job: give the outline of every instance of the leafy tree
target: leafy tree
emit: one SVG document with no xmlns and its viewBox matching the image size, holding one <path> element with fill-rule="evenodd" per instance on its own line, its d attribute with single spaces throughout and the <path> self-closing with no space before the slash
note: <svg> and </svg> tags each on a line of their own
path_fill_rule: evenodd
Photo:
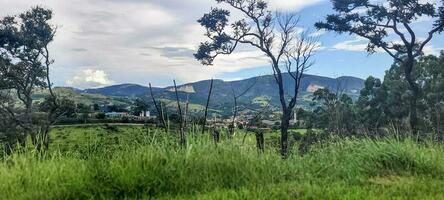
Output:
<svg viewBox="0 0 444 200">
<path fill-rule="evenodd" d="M 313 100 L 322 103 L 314 111 L 314 115 L 319 117 L 322 121 L 317 123 L 320 127 L 328 129 L 329 131 L 343 136 L 347 136 L 351 135 L 355 133 L 356 126 L 355 119 L 355 113 L 352 99 L 348 95 L 344 94 L 340 95 L 333 93 L 328 89 L 324 88 L 316 91 L 313 95 Z"/>
<path fill-rule="evenodd" d="M 100 111 L 100 107 L 99 104 L 95 103 L 94 105 L 93 103 L 93 110 L 97 112 L 98 111 Z"/>
<path fill-rule="evenodd" d="M 100 113 L 97 113 L 95 117 L 97 118 L 95 119 L 99 119 L 102 120 L 106 118 L 106 114 L 102 112 L 98 112 Z"/>
<path fill-rule="evenodd" d="M 440 135 L 444 129 L 444 67 L 444 52 L 441 52 L 441 55 L 439 57 L 433 56 L 427 56 L 420 59 L 418 63 L 421 66 L 420 69 L 424 69 L 421 74 L 421 81 L 423 84 L 424 95 L 423 96 L 424 100 L 422 101 L 425 105 L 423 110 L 427 113 L 423 115 L 425 119 L 425 124 L 430 127 L 432 130 Z"/>
<path fill-rule="evenodd" d="M 409 115 L 409 103 L 413 97 L 409 89 L 409 85 L 405 79 L 402 64 L 395 62 L 392 66 L 386 73 L 383 84 L 379 80 L 372 77 L 368 78 L 359 98 L 356 105 L 359 115 L 360 123 L 364 129 L 371 130 L 375 130 L 380 127 L 386 126 L 393 127 L 403 132 L 407 129 L 407 123 Z M 420 86 L 421 94 L 418 98 L 418 129 L 424 132 L 429 132 L 442 133 L 442 127 L 444 114 L 443 110 L 444 98 L 444 85 L 443 81 L 444 71 L 442 67 L 444 64 L 444 52 L 440 57 L 432 56 L 425 56 L 415 61 L 417 66 L 413 74 Z"/>
<path fill-rule="evenodd" d="M 138 98 L 134 101 L 133 106 L 133 112 L 137 115 L 143 114 L 144 118 L 145 117 L 147 116 L 147 112 L 150 108 L 150 105 L 148 101 L 141 98 Z"/>
<path fill-rule="evenodd" d="M 440 33 L 444 30 L 444 4 L 439 7 L 426 1 L 416 0 L 388 0 L 383 3 L 376 2 L 368 0 L 332 0 L 333 8 L 336 12 L 336 14 L 327 15 L 326 21 L 322 22 L 316 23 L 316 28 L 334 31 L 340 33 L 350 33 L 368 39 L 369 43 L 367 49 L 369 53 L 374 53 L 378 47 L 383 50 L 401 64 L 403 69 L 405 78 L 412 93 L 409 112 L 410 116 L 410 124 L 413 132 L 417 132 L 417 101 L 420 95 L 420 86 L 414 75 L 415 59 L 421 56 L 424 48 L 431 40 L 435 34 Z M 428 17 L 434 20 L 432 27 L 427 33 L 425 37 L 421 37 L 418 32 L 414 30 L 414 23 L 421 17 Z M 402 42 L 395 42 L 398 40 Z"/>
<path fill-rule="evenodd" d="M 230 11 L 225 9 L 217 8 L 213 8 L 209 13 L 204 15 L 198 22 L 206 29 L 206 37 L 210 40 L 201 44 L 195 56 L 203 65 L 212 65 L 214 60 L 219 56 L 231 54 L 241 45 L 248 45 L 264 53 L 270 60 L 278 88 L 283 116 L 281 120 L 281 139 L 280 143 L 282 156 L 286 158 L 288 151 L 288 130 L 293 109 L 296 105 L 299 92 L 300 83 L 304 73 L 313 63 L 309 61 L 318 46 L 316 38 L 308 37 L 309 34 L 299 33 L 297 26 L 299 19 L 295 14 L 283 14 L 279 13 L 275 14 L 270 11 L 266 2 L 262 0 L 216 0 L 217 3 L 224 3 L 233 9 L 243 14 L 244 17 L 231 23 L 229 22 Z M 284 86 L 283 72 L 289 72 L 294 86 L 292 94 L 286 94 Z"/>
<path fill-rule="evenodd" d="M 50 127 L 57 119 L 61 113 L 59 109 L 59 103 L 52 89 L 52 85 L 49 76 L 50 67 L 53 62 L 50 58 L 48 46 L 53 41 L 55 34 L 55 29 L 49 22 L 52 17 L 52 11 L 41 7 L 35 7 L 30 10 L 16 16 L 8 16 L 0 19 L 0 88 L 4 95 L 0 107 L 15 124 L 19 127 L 18 134 L 25 137 L 31 134 L 32 142 L 38 150 L 47 149 L 49 142 L 49 131 Z M 39 123 L 35 122 L 33 118 L 35 110 L 32 95 L 36 88 L 43 88 L 49 90 L 50 95 L 47 99 L 50 105 L 50 109 L 46 112 L 45 119 Z M 11 101 L 15 103 L 7 103 Z"/>
<path fill-rule="evenodd" d="M 356 103 L 357 110 L 361 127 L 371 132 L 377 131 L 378 129 L 386 124 L 387 117 L 385 116 L 383 102 L 386 101 L 384 93 L 382 89 L 382 84 L 381 80 L 370 76 L 365 82 L 365 87 L 361 90 L 359 98 Z"/>
</svg>

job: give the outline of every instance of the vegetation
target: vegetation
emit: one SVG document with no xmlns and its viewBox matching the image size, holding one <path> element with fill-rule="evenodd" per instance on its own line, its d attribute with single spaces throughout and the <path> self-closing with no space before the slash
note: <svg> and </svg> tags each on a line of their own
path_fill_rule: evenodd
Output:
<svg viewBox="0 0 444 200">
<path fill-rule="evenodd" d="M 293 154 L 283 161 L 277 153 L 279 145 L 259 155 L 256 149 L 249 145 L 242 145 L 240 138 L 225 140 L 216 146 L 205 136 L 190 132 L 186 149 L 167 142 L 176 137 L 169 138 L 154 129 L 144 132 L 144 127 L 114 126 L 116 127 L 96 127 L 58 128 L 51 133 L 54 139 L 50 153 L 37 157 L 30 151 L 10 156 L 0 162 L 0 190 L 2 199 L 119 199 L 123 198 L 140 199 L 151 197 L 162 199 L 185 199 L 189 198 L 206 199 L 310 199 L 314 198 L 335 199 L 371 199 L 392 198 L 439 199 L 443 193 L 444 175 L 444 160 L 441 155 L 444 151 L 443 145 L 432 143 L 417 144 L 409 140 L 388 139 L 377 141 L 365 140 L 345 140 L 335 143 L 318 145 L 304 156 Z M 252 137 L 248 137 L 246 144 L 254 143 Z M 74 146 L 57 149 L 66 143 Z"/>
<path fill-rule="evenodd" d="M 417 128 L 421 133 L 416 134 L 419 140 L 424 137 L 433 137 L 437 140 L 442 141 L 443 126 L 442 128 L 444 114 L 442 105 L 444 86 L 442 80 L 444 73 L 443 69 L 444 63 L 444 52 L 439 56 L 435 56 L 431 55 L 422 57 L 414 64 L 419 67 L 414 71 L 414 79 L 421 83 L 421 94 L 417 97 L 413 97 L 407 82 L 404 78 L 404 72 L 401 64 L 396 63 L 387 71 L 384 81 L 371 77 L 367 79 L 359 97 L 357 101 L 353 101 L 349 96 L 326 89 L 322 89 L 315 92 L 313 100 L 318 102 L 312 110 L 299 110 L 298 115 L 300 120 L 305 121 L 305 128 L 316 128 L 324 129 L 331 133 L 344 136 L 377 137 L 387 135 L 390 129 L 405 135 L 412 130 L 409 121 L 409 103 L 412 98 L 418 99 L 417 105 L 420 109 L 417 113 Z"/>
<path fill-rule="evenodd" d="M 47 46 L 54 40 L 55 29 L 49 22 L 52 17 L 52 10 L 36 7 L 19 15 L 0 18 L 0 144 L 5 147 L 0 153 L 0 199 L 284 199 L 442 199 L 444 192 L 444 124 L 444 51 L 440 56 L 424 55 L 423 49 L 435 35 L 444 31 L 444 7 L 418 0 L 386 0 L 387 4 L 373 4 L 367 0 L 332 0 L 335 13 L 326 17 L 326 21 L 317 23 L 316 28 L 355 34 L 369 40 L 368 51 L 373 54 L 379 47 L 395 59 L 383 80 L 371 76 L 366 80 L 359 96 L 352 96 L 340 81 L 352 79 L 345 77 L 336 79 L 335 88 L 303 84 L 306 78 L 314 78 L 304 74 L 312 65 L 311 59 L 318 47 L 318 40 L 313 34 L 298 31 L 299 18 L 294 14 L 273 13 L 264 0 L 215 0 L 244 15 L 230 24 L 230 11 L 216 7 L 197 21 L 206 29 L 208 41 L 201 44 L 195 56 L 203 65 L 211 65 L 219 55 L 231 54 L 242 45 L 248 45 L 259 50 L 269 58 L 274 73 L 270 77 L 229 83 L 229 89 L 220 81 L 194 83 L 192 87 L 175 85 L 164 89 L 149 87 L 146 96 L 133 99 L 110 98 L 89 94 L 78 95 L 74 89 L 59 88 L 65 95 L 52 88 L 49 73 L 52 62 Z M 427 37 L 421 41 L 414 29 L 414 22 L 424 16 L 435 19 Z M 116 124 L 93 124 L 55 125 L 62 117 L 84 123 L 93 117 L 99 122 L 111 122 Z M 229 113 L 233 110 L 232 119 L 210 120 L 209 112 Z M 216 108 L 214 100 L 221 101 L 220 96 L 231 99 L 233 103 L 223 103 Z M 263 91 L 272 85 L 277 88 L 270 97 Z M 281 113 L 270 107 L 274 98 L 281 108 Z M 154 109 L 157 118 L 149 118 L 146 111 Z M 301 99 L 310 106 L 297 106 Z M 399 36 L 402 42 L 392 41 L 393 36 Z M 205 104 L 190 104 L 194 100 Z M 106 119 L 108 114 L 118 118 Z M 140 86 L 136 91 L 145 91 Z M 114 122 L 127 122 L 119 125 Z"/>
<path fill-rule="evenodd" d="M 435 35 L 444 31 L 444 5 L 438 6 L 430 2 L 422 2 L 418 0 L 387 0 L 385 5 L 364 0 L 353 0 L 349 1 L 337 0 L 332 1 L 334 9 L 337 13 L 328 15 L 325 22 L 316 23 L 316 28 L 334 31 L 340 33 L 348 33 L 357 35 L 369 41 L 367 49 L 369 53 L 375 53 L 378 48 L 383 50 L 392 57 L 396 62 L 402 66 L 404 78 L 408 84 L 411 94 L 409 106 L 409 121 L 412 131 L 417 133 L 418 119 L 418 99 L 421 94 L 421 84 L 415 77 L 414 72 L 416 70 L 415 60 L 423 55 L 423 50 Z M 421 39 L 419 32 L 413 25 L 420 17 L 428 17 L 432 19 L 431 27 L 423 37 L 426 39 Z M 401 42 L 394 41 L 399 39 Z"/>
<path fill-rule="evenodd" d="M 9 151 L 13 149 L 13 144 L 18 141 L 23 144 L 27 137 L 30 136 L 33 144 L 37 150 L 47 150 L 49 143 L 49 135 L 50 126 L 54 124 L 60 116 L 64 115 L 65 111 L 65 107 L 73 103 L 67 99 L 58 99 L 52 89 L 52 85 L 49 76 L 51 66 L 53 62 L 51 58 L 48 46 L 53 41 L 55 34 L 55 27 L 48 22 L 52 19 L 52 11 L 41 7 L 35 7 L 17 16 L 10 16 L 0 19 L 0 73 L 1 77 L 0 82 L 0 111 L 1 115 L 0 120 L 3 125 L 0 134 L 5 139 L 7 144 L 5 148 Z M 33 97 L 34 90 L 44 88 L 50 92 L 39 105 L 35 105 Z M 40 116 L 36 117 L 38 111 L 42 112 Z"/>
<path fill-rule="evenodd" d="M 306 71 L 313 65 L 312 58 L 318 47 L 318 40 L 309 33 L 298 33 L 298 27 L 299 18 L 296 14 L 286 13 L 278 13 L 274 14 L 268 7 L 267 2 L 260 0 L 252 0 L 248 1 L 238 0 L 216 0 L 217 3 L 223 3 L 233 9 L 243 14 L 244 17 L 236 21 L 230 23 L 229 18 L 231 11 L 214 7 L 210 12 L 197 21 L 207 30 L 205 35 L 210 41 L 201 43 L 195 57 L 204 65 L 211 65 L 219 55 L 227 55 L 231 54 L 242 44 L 250 45 L 260 51 L 269 58 L 273 72 L 273 76 L 278 87 L 279 99 L 282 111 L 281 123 L 280 127 L 281 131 L 281 155 L 286 158 L 288 151 L 288 131 L 293 111 L 297 103 L 302 80 Z M 289 80 L 293 87 L 291 88 L 289 93 L 285 92 L 283 75 L 286 71 L 291 78 Z M 235 94 L 235 113 L 233 119 L 235 119 L 237 111 L 237 99 Z"/>
</svg>

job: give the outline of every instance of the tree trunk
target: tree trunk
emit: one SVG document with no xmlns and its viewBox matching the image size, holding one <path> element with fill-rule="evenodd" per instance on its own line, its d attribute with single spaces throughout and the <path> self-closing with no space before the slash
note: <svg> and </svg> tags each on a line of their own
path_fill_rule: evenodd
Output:
<svg viewBox="0 0 444 200">
<path fill-rule="evenodd" d="M 220 142 L 220 132 L 218 130 L 214 130 L 213 133 L 213 139 L 216 145 Z"/>
<path fill-rule="evenodd" d="M 286 110 L 283 112 L 283 116 L 281 120 L 281 139 L 280 143 L 281 147 L 281 155 L 283 158 L 287 158 L 288 154 L 288 132 L 290 120 L 291 111 Z"/>
<path fill-rule="evenodd" d="M 411 130 L 414 135 L 418 134 L 418 124 L 417 107 L 417 98 L 418 100 L 417 93 L 416 95 L 414 91 L 414 93 L 410 103 L 410 114 L 409 118 L 410 122 Z"/>
<path fill-rule="evenodd" d="M 262 130 L 257 130 L 255 134 L 256 138 L 258 152 L 260 153 L 264 153 L 265 149 L 264 134 Z"/>
<path fill-rule="evenodd" d="M 417 106 L 417 102 L 420 94 L 420 90 L 413 77 L 412 76 L 414 62 L 414 58 L 408 58 L 405 63 L 405 72 L 406 80 L 408 83 L 412 92 L 412 97 L 410 102 L 409 117 L 410 127 L 413 134 L 416 135 L 418 132 L 418 125 Z"/>
</svg>

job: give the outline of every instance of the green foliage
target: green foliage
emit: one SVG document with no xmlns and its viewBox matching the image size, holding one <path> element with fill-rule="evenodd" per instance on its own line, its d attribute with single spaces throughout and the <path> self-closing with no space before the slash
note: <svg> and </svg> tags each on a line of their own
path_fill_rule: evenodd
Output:
<svg viewBox="0 0 444 200">
<path fill-rule="evenodd" d="M 331 93 L 329 89 L 318 89 L 313 95 L 313 100 L 320 103 L 314 110 L 309 120 L 309 127 L 324 128 L 331 132 L 338 134 L 342 134 L 344 136 L 348 136 L 352 134 L 356 134 L 356 114 L 354 106 L 353 101 L 348 95 L 344 94 Z"/>
<path fill-rule="evenodd" d="M 148 100 L 140 98 L 138 98 L 134 100 L 132 107 L 132 113 L 136 114 L 134 115 L 138 115 L 142 114 L 146 115 L 146 110 L 147 112 L 150 108 L 150 104 Z"/>
<path fill-rule="evenodd" d="M 371 77 L 367 80 L 365 89 L 362 92 L 357 104 L 360 115 L 360 122 L 366 127 L 370 129 L 392 124 L 397 126 L 401 129 L 407 129 L 404 125 L 409 116 L 409 103 L 413 97 L 408 84 L 404 77 L 403 67 L 396 62 L 387 72 L 382 85 L 379 80 Z M 422 57 L 416 62 L 417 67 L 414 72 L 414 77 L 421 86 L 420 88 L 421 92 L 417 101 L 419 121 L 420 128 L 425 132 L 432 132 L 437 133 L 440 138 L 443 130 L 442 126 L 444 114 L 443 110 L 444 88 L 443 80 L 444 72 L 442 67 L 444 64 L 444 53 L 439 56 L 428 56 Z"/>
<path fill-rule="evenodd" d="M 301 109 L 297 110 L 298 115 L 298 119 L 303 120 L 306 128 L 315 128 L 324 129 L 331 133 L 342 136 L 364 136 L 377 137 L 387 135 L 387 129 L 394 130 L 407 136 L 407 132 L 411 131 L 409 123 L 410 113 L 410 104 L 413 98 L 417 100 L 416 102 L 418 122 L 418 129 L 424 133 L 417 138 L 421 140 L 432 135 L 436 140 L 440 140 L 444 139 L 443 133 L 444 115 L 444 83 L 443 79 L 444 75 L 444 52 L 439 56 L 424 56 L 417 59 L 415 64 L 417 67 L 413 72 L 413 77 L 420 86 L 420 93 L 415 97 L 411 90 L 408 82 L 405 78 L 404 67 L 399 62 L 395 62 L 389 70 L 387 71 L 383 81 L 373 77 L 369 77 L 365 82 L 365 86 L 361 91 L 359 98 L 355 101 L 345 94 L 337 94 L 332 92 L 328 89 L 319 89 L 313 95 L 314 104 L 311 110 L 307 110 Z"/>
<path fill-rule="evenodd" d="M 248 137 L 245 145 L 241 145 L 239 138 L 221 141 L 216 147 L 209 136 L 202 136 L 190 131 L 189 144 L 185 149 L 168 142 L 178 137 L 168 137 L 161 130 L 146 129 L 142 126 L 94 126 L 88 127 L 77 127 L 57 128 L 52 134 L 54 141 L 52 151 L 42 157 L 29 152 L 9 156 L 0 161 L 0 199 L 145 199 L 149 198 L 164 199 L 356 199 L 398 199 L 420 198 L 431 199 L 438 198 L 443 194 L 444 174 L 443 145 L 430 143 L 420 144 L 414 143 L 409 140 L 401 141 L 391 139 L 376 141 L 367 139 L 359 140 L 344 140 L 334 143 L 315 143 L 303 157 L 296 153 L 284 160 L 266 145 L 266 152 L 259 154 L 254 146 L 254 136 Z M 65 143 L 73 146 L 61 148 Z M 58 146 L 61 150 L 54 150 Z"/>
<path fill-rule="evenodd" d="M 50 97 L 46 97 L 40 108 L 44 113 L 37 113 L 38 108 L 35 104 L 32 97 L 34 90 L 44 88 L 51 89 L 51 83 L 49 77 L 50 66 L 53 62 L 50 57 L 48 47 L 54 38 L 55 32 L 55 27 L 49 22 L 52 18 L 52 10 L 37 6 L 18 15 L 4 17 L 0 18 L 0 112 L 2 115 L 2 121 L 6 121 L 11 124 L 5 126 L 1 126 L 0 129 L 7 129 L 7 134 L 0 130 L 0 138 L 6 137 L 6 150 L 14 147 L 14 141 L 22 144 L 27 136 L 31 135 L 33 142 L 37 149 L 41 149 L 42 145 L 46 147 L 49 142 L 47 136 L 49 125 L 55 121 L 56 116 L 63 114 L 64 111 L 58 108 L 56 96 L 51 93 Z M 0 145 L 5 141 L 0 141 Z M 44 118 L 40 115 L 45 114 Z"/>
</svg>

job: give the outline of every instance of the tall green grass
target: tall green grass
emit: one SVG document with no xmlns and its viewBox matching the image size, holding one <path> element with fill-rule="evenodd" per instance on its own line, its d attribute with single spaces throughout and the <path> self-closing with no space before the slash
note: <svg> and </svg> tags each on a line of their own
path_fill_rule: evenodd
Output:
<svg viewBox="0 0 444 200">
<path fill-rule="evenodd" d="M 347 140 L 337 143 L 316 145 L 309 154 L 302 156 L 295 154 L 283 161 L 273 148 L 260 155 L 252 142 L 255 138 L 249 138 L 246 144 L 242 145 L 241 140 L 225 140 L 216 146 L 208 136 L 190 135 L 188 139 L 188 146 L 183 148 L 169 142 L 177 138 L 153 130 L 149 133 L 128 131 L 124 128 L 118 128 L 117 132 L 138 138 L 138 142 L 122 139 L 116 144 L 113 137 L 107 141 L 102 140 L 110 135 L 80 139 L 84 129 L 71 130 L 73 135 L 68 136 L 64 140 L 74 137 L 83 142 L 72 146 L 71 150 L 53 151 L 43 156 L 37 156 L 31 151 L 6 157 L 0 164 L 0 199 L 146 199 L 150 198 L 163 199 L 394 199 L 444 199 L 444 150 L 442 145 L 432 143 L 418 144 L 408 140 L 402 141 L 391 139 L 375 141 L 367 139 L 359 140 Z M 111 134 L 99 127 L 94 134 Z M 56 139 L 54 143 L 61 147 L 62 143 Z M 56 130 L 53 134 L 60 134 L 62 130 Z"/>
</svg>

